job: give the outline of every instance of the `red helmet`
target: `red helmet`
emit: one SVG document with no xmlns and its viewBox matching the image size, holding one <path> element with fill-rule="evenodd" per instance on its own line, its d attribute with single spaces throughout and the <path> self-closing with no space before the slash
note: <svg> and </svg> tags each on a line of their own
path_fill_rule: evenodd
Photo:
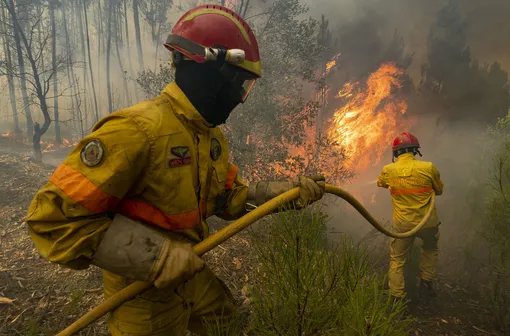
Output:
<svg viewBox="0 0 510 336">
<path fill-rule="evenodd" d="M 392 148 L 393 152 L 394 152 L 400 149 L 409 148 L 420 148 L 420 145 L 418 140 L 415 136 L 408 132 L 403 132 L 398 136 L 394 139 Z"/>
<path fill-rule="evenodd" d="M 205 55 L 203 55 L 203 50 L 194 50 L 197 44 L 202 47 L 216 48 L 220 46 L 228 50 L 233 49 L 238 49 L 243 50 L 245 54 L 244 59 L 241 63 L 235 65 L 252 73 L 258 78 L 261 78 L 260 59 L 259 50 L 257 41 L 253 32 L 245 20 L 233 11 L 223 6 L 210 4 L 195 7 L 184 14 L 175 25 L 165 45 L 168 50 L 177 50 L 189 58 L 201 63 L 205 61 Z"/>
<path fill-rule="evenodd" d="M 174 26 L 164 45 L 168 50 L 180 52 L 185 57 L 199 63 L 223 58 L 233 66 L 249 71 L 247 73 L 228 74 L 231 81 L 240 81 L 243 89 L 241 100 L 245 101 L 253 86 L 256 79 L 261 77 L 260 58 L 258 44 L 253 32 L 245 20 L 233 11 L 225 7 L 218 5 L 209 4 L 195 7 L 184 14 Z"/>
</svg>

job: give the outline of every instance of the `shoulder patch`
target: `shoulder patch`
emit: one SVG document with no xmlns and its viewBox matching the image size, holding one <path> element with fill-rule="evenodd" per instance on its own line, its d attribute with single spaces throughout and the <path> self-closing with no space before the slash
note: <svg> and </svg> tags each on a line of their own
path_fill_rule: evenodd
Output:
<svg viewBox="0 0 510 336">
<path fill-rule="evenodd" d="M 82 163 L 89 167 L 93 167 L 99 165 L 102 161 L 104 157 L 104 147 L 102 143 L 98 140 L 90 140 L 82 149 L 80 155 Z"/>
<path fill-rule="evenodd" d="M 210 154 L 213 161 L 215 161 L 220 157 L 222 150 L 221 144 L 217 138 L 212 138 L 211 141 Z"/>
</svg>

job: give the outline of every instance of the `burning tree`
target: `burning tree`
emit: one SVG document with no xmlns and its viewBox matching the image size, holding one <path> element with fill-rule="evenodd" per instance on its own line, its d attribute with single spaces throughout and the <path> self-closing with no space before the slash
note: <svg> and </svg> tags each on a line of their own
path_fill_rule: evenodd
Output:
<svg viewBox="0 0 510 336">
<path fill-rule="evenodd" d="M 64 73 L 73 62 L 70 54 L 66 52 L 57 52 L 56 44 L 54 14 L 48 16 L 42 6 L 32 6 L 28 4 L 20 4 L 16 7 L 13 0 L 2 0 L 10 15 L 14 34 L 19 37 L 19 43 L 21 47 L 16 49 L 23 54 L 17 56 L 28 63 L 29 70 L 11 65 L 8 71 L 12 76 L 22 79 L 24 78 L 28 84 L 26 88 L 30 96 L 29 104 L 38 106 L 43 116 L 44 121 L 42 126 L 38 123 L 34 123 L 34 132 L 32 138 L 34 159 L 38 162 L 42 162 L 41 138 L 46 132 L 53 121 L 59 123 L 57 105 L 54 106 L 54 120 L 50 115 L 50 107 L 47 102 L 48 98 L 57 101 L 58 97 L 64 95 L 68 88 L 60 85 L 60 93 L 57 89 L 56 77 L 60 73 Z M 53 86 L 53 96 L 50 95 L 50 90 Z M 57 137 L 59 136 L 57 127 Z"/>
<path fill-rule="evenodd" d="M 288 178 L 305 172 L 316 155 L 313 146 L 307 146 L 309 136 L 307 126 L 312 127 L 320 107 L 319 102 L 304 88 L 316 86 L 318 80 L 317 73 L 322 49 L 318 42 L 319 23 L 311 18 L 303 18 L 309 9 L 296 0 L 276 0 L 266 6 L 261 14 L 253 14 L 252 26 L 256 30 L 264 66 L 263 71 L 263 78 L 259 80 L 250 97 L 248 103 L 238 108 L 229 120 L 226 128 L 234 160 L 243 172 L 246 179 Z M 311 156 L 311 160 L 306 159 L 307 154 Z"/>
<path fill-rule="evenodd" d="M 394 89 L 402 88 L 402 80 L 398 77 L 403 75 L 403 70 L 392 63 L 384 63 L 378 70 L 371 74 L 364 85 L 349 82 L 345 84 L 336 97 L 344 101 L 344 105 L 335 111 L 328 132 L 329 137 L 335 140 L 347 153 L 347 165 L 354 168 L 358 171 L 378 163 L 387 149 L 388 145 L 399 129 L 405 129 L 409 128 L 409 123 L 402 118 L 407 109 L 407 104 L 403 98 L 394 95 Z"/>
</svg>

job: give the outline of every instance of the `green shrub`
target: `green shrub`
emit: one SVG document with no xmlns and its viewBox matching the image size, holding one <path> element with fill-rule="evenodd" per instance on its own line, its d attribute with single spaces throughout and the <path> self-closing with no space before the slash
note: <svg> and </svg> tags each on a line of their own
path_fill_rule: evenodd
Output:
<svg viewBox="0 0 510 336">
<path fill-rule="evenodd" d="M 327 238 L 327 216 L 319 210 L 310 208 L 302 211 L 287 211 L 272 216 L 254 236 L 254 251 L 260 264 L 258 281 L 253 290 L 253 301 L 249 332 L 255 335 L 404 335 L 411 320 L 402 318 L 405 307 L 402 303 L 394 303 L 383 288 L 385 280 L 376 274 L 365 249 L 358 245 L 353 245 L 351 239 L 344 239 L 338 244 L 331 244 Z"/>
<path fill-rule="evenodd" d="M 486 216 L 485 221 L 478 233 L 488 245 L 488 253 L 489 285 L 484 289 L 487 309 L 494 325 L 506 335 L 510 333 L 510 229 L 510 138 L 508 134 L 509 118 L 501 120 L 493 131 L 498 144 L 494 147 L 493 166 L 489 171 L 488 191 L 486 195 Z"/>
</svg>

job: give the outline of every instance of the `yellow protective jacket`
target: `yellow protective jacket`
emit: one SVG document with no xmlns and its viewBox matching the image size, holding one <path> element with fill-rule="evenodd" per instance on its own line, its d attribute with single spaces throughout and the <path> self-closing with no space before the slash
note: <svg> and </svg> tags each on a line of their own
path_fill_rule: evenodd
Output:
<svg viewBox="0 0 510 336">
<path fill-rule="evenodd" d="M 223 219 L 235 219 L 245 214 L 245 206 L 248 187 L 237 175 L 237 168 L 229 163 L 227 143 L 221 129 L 210 127 L 175 83 L 170 83 L 160 96 L 114 113 L 101 120 L 94 128 L 92 133 L 85 137 L 54 172 L 49 181 L 35 196 L 30 206 L 27 219 L 30 235 L 41 255 L 51 261 L 76 269 L 87 269 L 105 230 L 109 227 L 113 213 L 120 213 L 126 216 L 170 231 L 196 243 L 208 236 L 209 232 L 205 219 L 215 214 Z"/>
<path fill-rule="evenodd" d="M 380 175 L 377 181 L 377 186 L 389 189 L 392 197 L 393 211 L 393 226 L 409 229 L 416 225 L 421 221 L 428 210 L 431 202 L 432 194 L 441 195 L 443 191 L 443 184 L 440 178 L 440 174 L 436 167 L 430 162 L 416 160 L 413 154 L 406 153 L 399 156 L 396 162 L 384 166 Z M 439 222 L 436 209 L 434 208 L 430 217 L 424 227 L 430 227 L 437 226 Z"/>
</svg>

